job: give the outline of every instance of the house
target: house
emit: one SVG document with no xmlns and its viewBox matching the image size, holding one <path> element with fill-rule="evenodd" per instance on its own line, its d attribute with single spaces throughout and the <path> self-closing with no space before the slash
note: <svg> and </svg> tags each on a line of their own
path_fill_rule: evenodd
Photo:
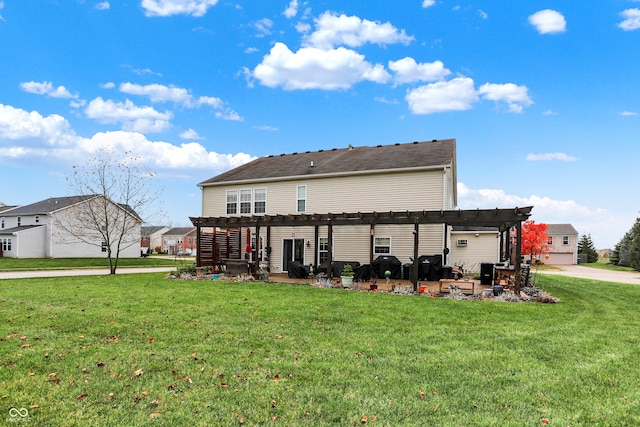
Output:
<svg viewBox="0 0 640 427">
<path fill-rule="evenodd" d="M 545 259 L 545 264 L 558 265 L 568 265 L 577 264 L 578 254 L 578 231 L 570 224 L 547 224 L 548 250 L 547 255 L 549 259 Z"/>
<path fill-rule="evenodd" d="M 159 248 L 159 251 L 162 251 L 162 238 L 163 234 L 167 232 L 170 228 L 166 226 L 141 226 L 141 238 L 140 247 L 142 253 L 152 253 L 149 251 L 156 251 L 156 248 Z"/>
<path fill-rule="evenodd" d="M 0 239 L 3 257 L 36 258 L 49 257 L 56 258 L 79 257 L 107 257 L 107 245 L 101 233 L 86 225 L 80 218 L 91 213 L 92 209 L 99 207 L 107 210 L 115 226 L 125 220 L 129 225 L 122 241 L 119 257 L 139 257 L 140 226 L 141 220 L 129 207 L 115 203 L 100 195 L 79 196 L 51 198 L 28 205 L 0 209 Z"/>
<path fill-rule="evenodd" d="M 439 257 L 444 264 L 450 263 L 451 226 L 486 226 L 499 228 L 501 234 L 528 218 L 532 207 L 508 209 L 462 211 L 454 210 L 457 204 L 456 179 L 456 140 L 450 139 L 387 145 L 353 147 L 266 156 L 199 183 L 202 193 L 202 217 L 190 217 L 197 229 L 198 243 L 197 265 L 213 265 L 225 259 L 247 258 L 268 266 L 272 272 L 286 272 L 292 262 L 308 266 L 320 266 L 327 260 L 371 264 L 380 257 L 392 257 L 405 266 L 423 256 Z M 415 261 L 411 279 L 416 286 L 419 267 Z"/>
<path fill-rule="evenodd" d="M 453 226 L 451 232 L 451 263 L 454 265 L 462 266 L 467 273 L 480 273 L 482 264 L 501 262 L 501 247 L 500 232 L 497 227 L 477 227 Z"/>
<path fill-rule="evenodd" d="M 162 234 L 162 252 L 171 255 L 195 255 L 196 249 L 196 229 L 193 227 L 174 227 Z"/>
<path fill-rule="evenodd" d="M 457 205 L 456 180 L 456 143 L 454 139 L 403 144 L 354 147 L 268 156 L 258 159 L 200 183 L 203 199 L 202 216 L 284 215 L 293 214 L 323 214 L 345 212 L 381 212 L 415 210 L 435 210 L 452 209 Z M 404 238 L 412 235 L 413 225 L 355 226 L 337 228 L 333 234 L 332 259 L 369 263 L 371 256 L 392 255 L 405 264 L 413 255 L 413 240 Z M 306 265 L 320 265 L 326 260 L 328 249 L 328 232 L 310 227 L 274 227 L 270 236 L 271 245 L 267 248 L 264 239 L 256 243 L 253 233 L 247 240 L 245 230 L 241 230 L 243 241 L 255 248 L 262 259 L 268 254 L 271 270 L 277 272 L 288 271 L 288 262 L 293 261 Z M 445 238 L 448 234 L 441 225 L 423 225 L 420 232 L 423 237 L 420 248 L 420 254 L 441 254 Z M 242 255 L 246 248 L 242 243 Z M 370 240 L 373 250 L 370 254 Z"/>
</svg>

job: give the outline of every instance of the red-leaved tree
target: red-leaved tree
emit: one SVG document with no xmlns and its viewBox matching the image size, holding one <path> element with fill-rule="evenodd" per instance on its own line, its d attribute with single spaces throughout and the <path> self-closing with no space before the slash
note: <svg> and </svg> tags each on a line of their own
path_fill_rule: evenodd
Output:
<svg viewBox="0 0 640 427">
<path fill-rule="evenodd" d="M 522 225 L 522 246 L 521 250 L 523 255 L 529 255 L 532 257 L 539 257 L 548 252 L 548 243 L 547 224 L 542 223 L 537 224 L 532 220 L 527 220 Z"/>
</svg>

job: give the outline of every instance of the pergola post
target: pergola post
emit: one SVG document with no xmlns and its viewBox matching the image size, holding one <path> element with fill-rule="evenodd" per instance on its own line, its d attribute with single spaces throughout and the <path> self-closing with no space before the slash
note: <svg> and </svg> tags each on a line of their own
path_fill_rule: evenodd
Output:
<svg viewBox="0 0 640 427">
<path fill-rule="evenodd" d="M 414 287 L 414 291 L 418 291 L 418 285 L 419 267 L 418 260 L 419 254 L 418 256 L 419 250 L 419 225 L 417 222 L 414 226 L 414 232 L 413 230 L 414 240 L 413 257 L 412 276 L 411 281 Z"/>
<path fill-rule="evenodd" d="M 521 270 L 521 261 L 522 239 L 522 222 L 519 220 L 516 226 L 517 234 L 517 238 L 515 260 L 515 277 L 514 290 L 517 295 L 519 295 L 521 290 L 522 277 Z"/>
<path fill-rule="evenodd" d="M 201 257 L 200 234 L 201 230 L 200 225 L 196 225 L 196 246 L 197 250 L 196 255 L 196 266 L 198 267 L 202 266 L 201 263 Z"/>
<path fill-rule="evenodd" d="M 328 227 L 328 232 L 327 261 L 327 277 L 332 279 L 333 275 L 332 267 L 333 255 L 333 226 L 331 222 L 329 222 Z"/>
</svg>

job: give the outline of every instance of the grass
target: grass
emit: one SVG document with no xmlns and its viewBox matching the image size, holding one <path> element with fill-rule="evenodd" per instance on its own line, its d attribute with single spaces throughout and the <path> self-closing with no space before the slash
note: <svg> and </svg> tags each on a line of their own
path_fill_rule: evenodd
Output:
<svg viewBox="0 0 640 427">
<path fill-rule="evenodd" d="M 71 269 L 88 268 L 109 268 L 109 260 L 106 258 L 4 258 L 0 257 L 0 271 L 41 270 Z M 118 268 L 179 266 L 182 264 L 193 264 L 193 259 L 189 258 L 171 258 L 151 257 L 141 258 L 120 258 L 118 261 Z"/>
<path fill-rule="evenodd" d="M 508 426 L 597 426 L 633 426 L 640 424 L 640 355 L 636 349 L 640 320 L 637 315 L 640 287 L 555 276 L 538 275 L 535 282 L 562 300 L 557 304 L 479 302 L 314 288 L 307 286 L 215 281 L 173 281 L 160 274 L 9 280 L 0 280 L 0 400 L 8 420 L 10 407 L 29 409 L 28 419 L 40 426 L 251 425 Z"/>
<path fill-rule="evenodd" d="M 636 272 L 633 268 L 611 264 L 608 258 L 600 258 L 597 262 L 593 263 L 588 263 L 580 264 L 583 266 L 597 268 L 607 270 L 617 271 Z"/>
</svg>

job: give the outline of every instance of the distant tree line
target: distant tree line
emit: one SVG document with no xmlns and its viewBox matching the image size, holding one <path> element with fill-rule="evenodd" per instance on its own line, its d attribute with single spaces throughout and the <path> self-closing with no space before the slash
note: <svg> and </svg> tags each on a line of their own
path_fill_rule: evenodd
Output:
<svg viewBox="0 0 640 427">
<path fill-rule="evenodd" d="M 610 262 L 615 265 L 625 266 L 630 267 L 640 272 L 640 218 L 637 218 L 633 226 L 616 245 L 611 255 Z"/>
</svg>

